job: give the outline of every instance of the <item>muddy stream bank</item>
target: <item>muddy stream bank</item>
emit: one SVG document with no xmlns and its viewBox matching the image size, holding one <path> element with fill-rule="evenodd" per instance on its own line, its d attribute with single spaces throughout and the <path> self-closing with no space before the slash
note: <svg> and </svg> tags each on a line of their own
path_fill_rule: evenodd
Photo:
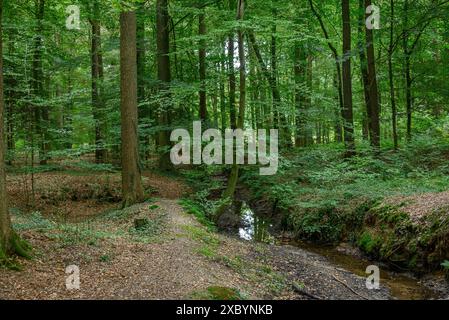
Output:
<svg viewBox="0 0 449 320">
<path fill-rule="evenodd" d="M 236 207 L 241 218 L 240 227 L 234 231 L 238 237 L 245 241 L 260 242 L 266 243 L 273 246 L 273 248 L 287 246 L 297 248 L 298 251 L 304 251 L 319 255 L 325 258 L 328 262 L 336 267 L 361 277 L 369 277 L 366 271 L 368 266 L 375 265 L 379 267 L 380 271 L 380 286 L 389 291 L 393 299 L 408 300 L 435 299 L 441 299 L 448 296 L 447 285 L 442 276 L 437 274 L 427 275 L 420 279 L 409 273 L 396 272 L 383 263 L 371 261 L 367 258 L 356 248 L 347 243 L 343 243 L 338 246 L 319 245 L 302 241 L 294 240 L 290 237 L 286 237 L 280 232 L 276 230 L 274 221 L 270 218 L 252 209 L 245 201 L 241 201 Z"/>
</svg>

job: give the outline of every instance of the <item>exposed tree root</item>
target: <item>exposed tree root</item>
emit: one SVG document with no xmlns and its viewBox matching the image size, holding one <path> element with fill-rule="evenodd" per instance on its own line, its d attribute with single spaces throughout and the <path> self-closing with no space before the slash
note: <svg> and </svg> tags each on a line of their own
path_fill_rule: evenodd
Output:
<svg viewBox="0 0 449 320">
<path fill-rule="evenodd" d="M 21 266 L 16 260 L 14 256 L 19 256 L 28 259 L 32 259 L 31 250 L 31 245 L 26 241 L 20 238 L 20 237 L 17 233 L 13 232 L 9 245 L 8 253 L 0 246 L 0 265 L 9 269 L 16 270 L 22 270 Z"/>
</svg>

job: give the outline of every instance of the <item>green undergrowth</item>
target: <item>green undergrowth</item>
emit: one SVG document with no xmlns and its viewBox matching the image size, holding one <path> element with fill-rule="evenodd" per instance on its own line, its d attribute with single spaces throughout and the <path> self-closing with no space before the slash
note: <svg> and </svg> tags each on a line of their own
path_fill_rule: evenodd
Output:
<svg viewBox="0 0 449 320">
<path fill-rule="evenodd" d="M 216 224 L 215 226 L 217 208 L 221 206 L 223 202 L 221 198 L 221 194 L 225 186 L 224 180 L 218 179 L 223 172 L 224 167 L 220 166 L 200 166 L 190 170 L 182 171 L 181 173 L 184 179 L 192 189 L 193 191 L 191 195 L 180 200 L 179 203 L 187 213 L 194 215 L 198 221 L 212 231 L 216 231 Z"/>
</svg>

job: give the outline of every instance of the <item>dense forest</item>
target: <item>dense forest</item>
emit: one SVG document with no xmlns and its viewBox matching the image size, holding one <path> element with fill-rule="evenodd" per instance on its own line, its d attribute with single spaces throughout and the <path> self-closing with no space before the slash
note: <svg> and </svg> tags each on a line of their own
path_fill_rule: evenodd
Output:
<svg viewBox="0 0 449 320">
<path fill-rule="evenodd" d="M 291 0 L 0 0 L 0 205 L 0 299 L 50 298 L 245 299 L 255 298 L 282 299 L 424 299 L 449 297 L 449 48 L 448 1 L 444 0 Z M 264 138 L 255 142 L 246 138 L 242 145 L 265 150 L 265 156 L 239 153 L 238 144 L 225 152 L 221 134 L 247 131 Z M 383 274 L 377 291 L 365 285 L 365 267 L 379 264 Z M 177 152 L 190 153 L 186 161 L 174 161 L 173 149 L 178 146 Z M 276 171 L 264 175 L 260 169 L 275 160 Z M 174 130 L 195 136 L 182 144 Z M 66 279 L 75 270 L 81 280 L 67 284 Z M 333 269 L 320 279 L 314 275 Z"/>
</svg>

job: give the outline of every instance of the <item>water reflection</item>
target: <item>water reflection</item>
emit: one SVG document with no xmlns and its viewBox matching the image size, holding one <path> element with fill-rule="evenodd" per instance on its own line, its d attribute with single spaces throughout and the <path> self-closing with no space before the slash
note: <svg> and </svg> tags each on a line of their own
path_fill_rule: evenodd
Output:
<svg viewBox="0 0 449 320">
<path fill-rule="evenodd" d="M 239 229 L 239 234 L 240 238 L 245 240 L 252 241 L 262 242 L 267 243 L 274 243 L 275 238 L 270 234 L 269 229 L 273 227 L 273 226 L 268 219 L 265 219 L 255 214 L 247 204 L 247 203 L 242 201 L 238 203 L 237 202 L 236 207 L 239 212 L 241 217 L 242 225 Z"/>
</svg>

